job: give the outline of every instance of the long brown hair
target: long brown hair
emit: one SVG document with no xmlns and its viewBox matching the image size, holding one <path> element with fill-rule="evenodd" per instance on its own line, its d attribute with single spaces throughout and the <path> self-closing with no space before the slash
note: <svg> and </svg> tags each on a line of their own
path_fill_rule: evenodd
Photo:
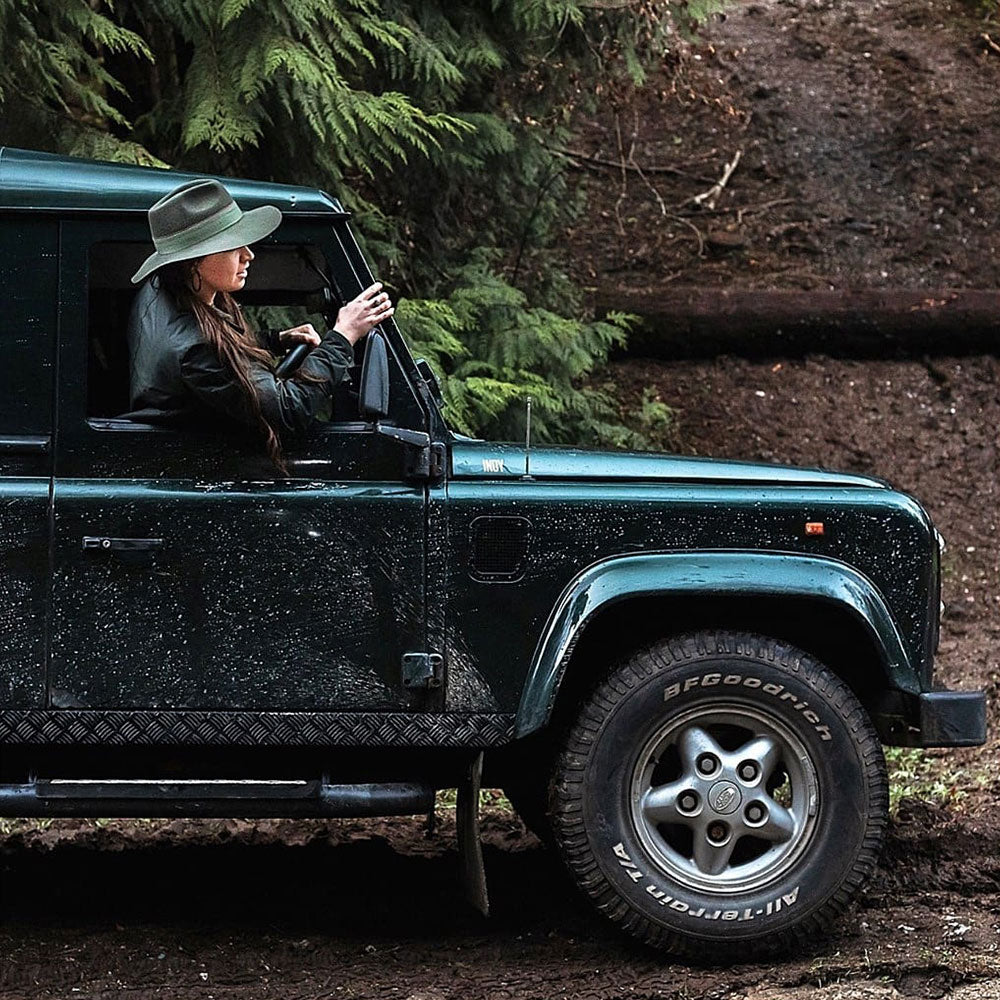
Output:
<svg viewBox="0 0 1000 1000">
<path fill-rule="evenodd" d="M 278 435 L 264 416 L 251 374 L 251 368 L 254 363 L 271 367 L 273 360 L 271 354 L 259 345 L 239 305 L 230 293 L 222 291 L 216 293 L 214 306 L 208 306 L 198 295 L 192 281 L 198 259 L 167 264 L 158 270 L 159 281 L 174 299 L 179 308 L 193 313 L 203 337 L 212 347 L 221 361 L 231 369 L 247 401 L 251 415 L 258 427 L 268 456 L 282 474 L 287 472 Z"/>
</svg>

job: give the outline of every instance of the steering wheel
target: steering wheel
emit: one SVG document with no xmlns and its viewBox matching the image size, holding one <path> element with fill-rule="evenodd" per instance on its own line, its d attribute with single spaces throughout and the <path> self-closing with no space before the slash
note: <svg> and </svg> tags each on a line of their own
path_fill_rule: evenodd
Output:
<svg viewBox="0 0 1000 1000">
<path fill-rule="evenodd" d="M 274 370 L 275 377 L 283 379 L 287 378 L 295 372 L 301 365 L 312 349 L 312 345 L 305 343 L 299 343 L 293 349 L 288 352 Z"/>
</svg>

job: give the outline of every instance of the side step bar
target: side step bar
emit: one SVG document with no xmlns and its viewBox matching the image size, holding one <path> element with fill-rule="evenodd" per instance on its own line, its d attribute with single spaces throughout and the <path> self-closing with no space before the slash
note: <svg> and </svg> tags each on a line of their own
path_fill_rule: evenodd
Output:
<svg viewBox="0 0 1000 1000">
<path fill-rule="evenodd" d="M 107 780 L 39 779 L 25 785 L 0 784 L 0 816 L 17 817 L 95 816 L 106 817 L 233 817 L 248 818 L 313 817 L 359 817 L 425 814 L 434 808 L 434 786 L 418 782 L 398 783 L 334 784 L 319 780 L 247 781 L 219 780 Z"/>
</svg>

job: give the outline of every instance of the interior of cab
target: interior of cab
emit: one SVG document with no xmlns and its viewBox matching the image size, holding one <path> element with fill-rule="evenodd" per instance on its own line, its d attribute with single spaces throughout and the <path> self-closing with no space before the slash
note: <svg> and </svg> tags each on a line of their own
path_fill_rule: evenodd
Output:
<svg viewBox="0 0 1000 1000">
<path fill-rule="evenodd" d="M 131 277 L 151 251 L 148 242 L 115 242 L 94 243 L 90 253 L 88 311 L 87 413 L 90 418 L 119 418 L 130 410 L 129 361 L 127 333 L 130 310 L 139 286 L 131 284 Z M 237 296 L 253 329 L 285 329 L 309 321 L 320 331 L 330 325 L 340 304 L 335 292 L 327 292 L 326 263 L 320 249 L 313 245 L 266 245 L 254 247 L 255 258 L 245 287 Z M 350 382 L 340 387 L 334 397 L 333 422 L 358 420 L 357 389 L 362 342 Z"/>
</svg>

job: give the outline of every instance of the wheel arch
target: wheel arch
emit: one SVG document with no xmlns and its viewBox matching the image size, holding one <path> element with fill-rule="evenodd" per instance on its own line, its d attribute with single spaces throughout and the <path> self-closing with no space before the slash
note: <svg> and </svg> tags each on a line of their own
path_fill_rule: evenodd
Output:
<svg viewBox="0 0 1000 1000">
<path fill-rule="evenodd" d="M 920 687 L 889 609 L 872 583 L 851 566 L 829 559 L 780 553 L 738 552 L 684 552 L 617 557 L 591 566 L 569 584 L 554 608 L 532 660 L 516 717 L 515 738 L 527 736 L 562 720 L 623 654 L 663 637 L 705 628 L 735 629 L 760 633 L 795 645 L 824 662 L 850 686 L 873 718 L 878 717 L 880 701 L 887 689 L 915 693 Z"/>
</svg>

